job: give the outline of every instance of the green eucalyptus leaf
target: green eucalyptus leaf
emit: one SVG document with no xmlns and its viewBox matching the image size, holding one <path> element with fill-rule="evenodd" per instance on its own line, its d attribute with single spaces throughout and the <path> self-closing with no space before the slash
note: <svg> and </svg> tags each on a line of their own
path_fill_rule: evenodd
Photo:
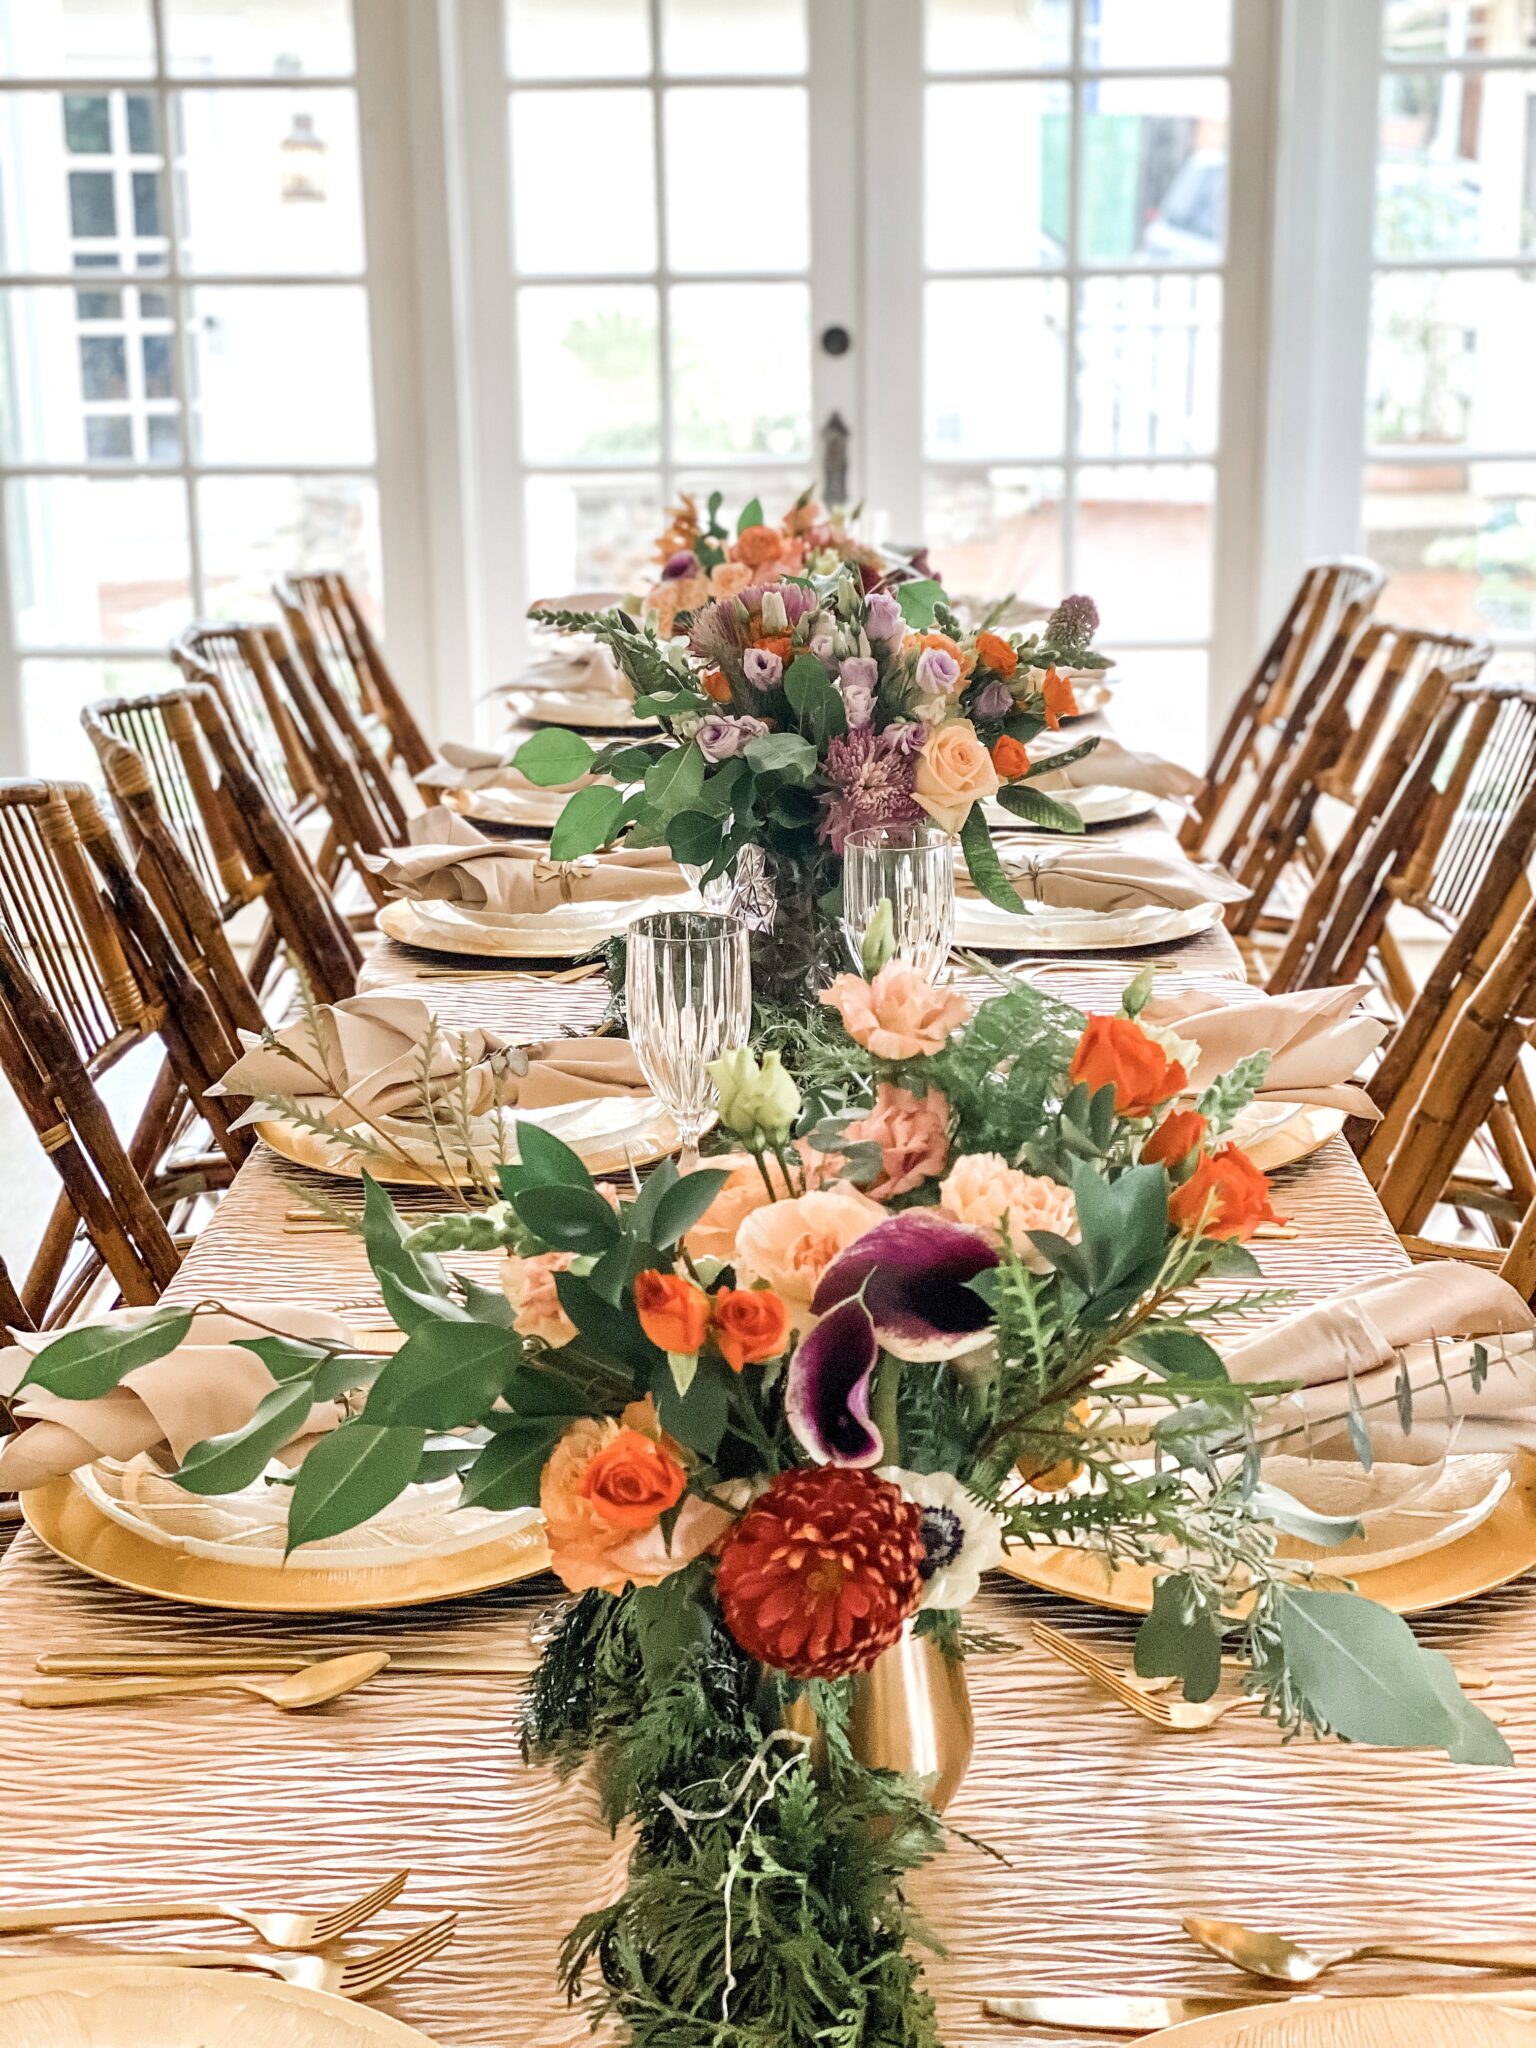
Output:
<svg viewBox="0 0 1536 2048">
<path fill-rule="evenodd" d="M 358 1525 L 390 1504 L 414 1480 L 427 1434 L 420 1426 L 378 1426 L 359 1421 L 348 1422 L 316 1442 L 300 1467 L 293 1488 L 288 1521 L 287 1548 L 290 1554 L 303 1544 L 318 1541 Z"/>
<path fill-rule="evenodd" d="M 1253 1486 L 1249 1498 L 1254 1512 L 1288 1535 L 1320 1547 L 1333 1547 L 1363 1534 L 1363 1525 L 1356 1518 L 1326 1515 L 1310 1508 L 1279 1487 L 1262 1480 Z"/>
<path fill-rule="evenodd" d="M 1211 1699 L 1219 1686 L 1221 1667 L 1221 1632 L 1217 1621 L 1198 1592 L 1193 1579 L 1175 1574 L 1158 1580 L 1154 1589 L 1152 1609 L 1138 1631 L 1135 1648 L 1135 1671 L 1141 1677 L 1175 1677 L 1182 1681 L 1184 1698 L 1197 1703 Z"/>
<path fill-rule="evenodd" d="M 604 785 L 593 785 L 575 791 L 565 804 L 550 836 L 550 858 L 557 861 L 575 860 L 597 851 L 608 844 L 618 828 L 624 801 L 618 789 Z"/>
<path fill-rule="evenodd" d="M 595 751 L 590 742 L 579 734 L 559 727 L 545 727 L 521 744 L 512 757 L 512 765 L 532 784 L 545 788 L 575 782 L 592 770 Z"/>
<path fill-rule="evenodd" d="M 1000 790 L 995 801 L 1006 811 L 1035 827 L 1067 833 L 1082 833 L 1085 829 L 1081 815 L 1073 806 L 1032 788 L 1024 781 L 1017 781 Z"/>
<path fill-rule="evenodd" d="M 690 742 L 662 755 L 646 772 L 644 786 L 649 814 L 654 821 L 663 825 L 679 812 L 691 808 L 703 789 L 706 764 L 698 747 Z"/>
<path fill-rule="evenodd" d="M 799 733 L 776 732 L 759 736 L 749 741 L 745 750 L 745 757 L 750 766 L 759 773 L 775 773 L 807 783 L 814 777 L 818 762 L 817 749 Z"/>
<path fill-rule="evenodd" d="M 171 1353 L 183 1342 L 192 1324 L 192 1309 L 157 1307 L 129 1323 L 71 1330 L 35 1354 L 18 1384 L 18 1391 L 37 1386 L 63 1399 L 92 1399 L 105 1394 L 118 1385 L 126 1373 Z"/>
</svg>

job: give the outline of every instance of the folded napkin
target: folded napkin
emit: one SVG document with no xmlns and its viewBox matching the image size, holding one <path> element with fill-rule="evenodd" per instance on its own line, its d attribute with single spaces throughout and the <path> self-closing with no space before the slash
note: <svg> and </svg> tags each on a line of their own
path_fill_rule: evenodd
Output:
<svg viewBox="0 0 1536 2048">
<path fill-rule="evenodd" d="M 198 1310 L 183 1344 L 166 1356 L 131 1370 L 116 1388 L 94 1399 L 68 1400 L 35 1387 L 14 1393 L 33 1356 L 60 1333 L 15 1332 L 15 1346 L 0 1353 L 0 1392 L 12 1399 L 17 1414 L 32 1423 L 0 1447 L 0 1489 L 27 1491 L 104 1456 L 124 1462 L 145 1451 L 178 1463 L 197 1442 L 242 1427 L 277 1383 L 255 1352 L 240 1348 L 240 1341 L 274 1333 L 355 1348 L 354 1334 L 340 1317 L 321 1311 L 282 1306 L 230 1303 L 227 1311 Z M 342 1402 L 314 1404 L 287 1444 L 294 1448 L 338 1425 L 346 1411 Z M 102 1324 L 131 1327 L 143 1310 L 116 1310 L 99 1319 Z"/>
<path fill-rule="evenodd" d="M 1023 898 L 1057 907 L 1099 912 L 1127 912 L 1149 905 L 1179 910 L 1210 902 L 1224 904 L 1244 901 L 1250 892 L 1222 872 L 1195 865 L 1186 859 L 1139 852 L 1122 847 L 1075 845 L 1046 853 L 1025 855 L 1000 844 L 998 850 L 1008 877 Z M 963 869 L 956 877 L 960 893 L 978 893 Z"/>
<path fill-rule="evenodd" d="M 1031 777 L 1028 786 L 1048 794 L 1101 786 L 1131 788 L 1159 798 L 1191 800 L 1202 788 L 1202 778 L 1188 769 L 1154 754 L 1132 751 L 1113 738 L 1101 737 L 1092 752 L 1078 761 Z"/>
<path fill-rule="evenodd" d="M 507 1041 L 483 1027 L 454 1028 L 436 1024 L 429 1004 L 415 996 L 382 992 L 319 1007 L 277 1033 L 273 1045 L 241 1031 L 242 1055 L 212 1092 L 253 1098 L 239 1124 L 261 1119 L 274 1098 L 295 1098 L 314 1114 L 342 1130 L 370 1119 L 392 1129 L 412 1125 L 419 1136 L 426 1122 L 424 1094 L 439 1113 L 464 1098 L 470 1117 L 489 1116 L 506 1097 L 507 1075 L 519 1063 Z M 423 1051 L 430 1036 L 434 1042 L 423 1072 Z"/>
<path fill-rule="evenodd" d="M 650 1092 L 629 1041 L 610 1037 L 577 1037 L 549 1040 L 519 1048 L 527 1062 L 527 1073 L 510 1077 L 505 1101 L 524 1111 L 607 1097 Z"/>
<path fill-rule="evenodd" d="M 484 843 L 421 845 L 363 858 L 372 871 L 380 875 L 393 895 L 420 901 L 450 902 L 500 915 L 527 915 L 553 909 L 567 903 L 688 894 L 689 884 L 666 849 L 618 850 L 569 862 L 552 861 L 545 852 L 522 845 L 488 841 Z"/>
<path fill-rule="evenodd" d="M 601 694 L 629 700 L 633 695 L 633 686 L 603 645 L 580 636 L 567 636 L 538 657 L 518 679 L 506 687 L 510 693 L 554 691 L 571 694 Z"/>
<path fill-rule="evenodd" d="M 1450 1452 L 1479 1453 L 1536 1443 L 1536 1317 L 1515 1289 L 1487 1269 L 1447 1259 L 1393 1273 L 1269 1324 L 1261 1333 L 1223 1349 L 1224 1364 L 1234 1382 L 1298 1381 L 1298 1391 L 1267 1403 L 1258 1434 L 1268 1451 L 1280 1456 L 1354 1457 L 1348 1426 L 1351 1381 L 1374 1454 L 1385 1461 L 1414 1465 L 1435 1464 Z M 1414 1396 L 1411 1429 L 1403 1428 L 1395 1396 L 1405 1370 Z M 1474 1351 L 1480 1345 L 1487 1358 L 1487 1375 L 1473 1388 Z"/>
<path fill-rule="evenodd" d="M 1141 1015 L 1144 1023 L 1172 1029 L 1180 1039 L 1197 1043 L 1200 1055 L 1189 1075 L 1190 1091 L 1197 1094 L 1247 1056 L 1265 1049 L 1273 1054 L 1258 1098 L 1313 1104 L 1375 1119 L 1380 1113 L 1366 1090 L 1350 1081 L 1367 1054 L 1379 1046 L 1389 1027 L 1383 1020 L 1356 1013 L 1359 1000 L 1371 990 L 1363 983 L 1223 1003 L 1200 991 L 1157 992 Z"/>
<path fill-rule="evenodd" d="M 440 745 L 436 760 L 416 777 L 418 788 L 428 792 L 438 789 L 482 790 L 487 789 L 526 790 L 541 788 L 566 793 L 588 786 L 598 779 L 586 774 L 573 781 L 556 785 L 534 784 L 510 763 L 503 749 L 489 749 L 453 742 L 445 742 Z"/>
<path fill-rule="evenodd" d="M 412 846 L 488 846 L 496 843 L 471 820 L 444 804 L 436 804 L 409 819 L 407 825 L 407 839 Z"/>
</svg>

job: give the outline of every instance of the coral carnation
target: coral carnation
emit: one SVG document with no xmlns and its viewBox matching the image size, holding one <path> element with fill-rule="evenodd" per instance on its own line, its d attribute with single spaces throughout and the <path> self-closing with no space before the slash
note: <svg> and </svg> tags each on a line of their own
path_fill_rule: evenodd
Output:
<svg viewBox="0 0 1536 2048">
<path fill-rule="evenodd" d="M 837 976 L 818 1000 L 837 1010 L 850 1037 L 880 1058 L 899 1061 L 940 1052 L 952 1034 L 967 1022 L 972 1011 L 964 996 L 936 989 L 913 967 L 892 959 L 868 982 L 853 974 Z"/>
<path fill-rule="evenodd" d="M 717 1575 L 717 1591 L 725 1624 L 743 1649 L 764 1663 L 803 1678 L 836 1678 L 869 1669 L 900 1636 L 902 1625 L 921 1603 L 926 1552 L 921 1508 L 903 1498 L 899 1488 L 867 1471 L 827 1466 L 781 1472 L 733 1529 L 722 1550 Z"/>
</svg>

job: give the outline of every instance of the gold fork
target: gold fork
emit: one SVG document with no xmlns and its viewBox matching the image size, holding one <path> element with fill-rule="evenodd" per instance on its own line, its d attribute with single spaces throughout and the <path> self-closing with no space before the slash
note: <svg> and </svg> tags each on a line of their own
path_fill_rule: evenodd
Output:
<svg viewBox="0 0 1536 2048">
<path fill-rule="evenodd" d="M 1097 1684 L 1115 1700 L 1165 1732 L 1197 1732 L 1214 1726 L 1235 1710 L 1257 1704 L 1256 1698 L 1246 1695 L 1203 1703 L 1166 1699 L 1143 1690 L 1139 1684 L 1131 1683 L 1117 1667 L 1065 1634 L 1041 1622 L 1032 1625 L 1034 1640 L 1048 1653 Z"/>
<path fill-rule="evenodd" d="M 0 1976 L 10 1977 L 81 1968 L 93 1963 L 123 1966 L 251 1970 L 279 1977 L 294 1985 L 351 1998 L 363 1998 L 434 1957 L 453 1939 L 457 1915 L 451 1912 L 435 1922 L 422 1925 L 393 1942 L 343 1962 L 328 1961 L 316 1955 L 269 1955 L 251 1950 L 150 1951 L 135 1953 L 110 1951 L 34 1960 L 0 1959 Z"/>
<path fill-rule="evenodd" d="M 224 1920 L 244 1925 L 270 1946 L 291 1949 L 320 1948 L 357 1928 L 393 1902 L 404 1888 L 410 1873 L 402 1868 L 358 1900 L 326 1911 L 305 1912 L 256 1909 L 227 1901 L 161 1899 L 136 1902 L 0 1910 L 0 1933 L 16 1932 L 159 1920 Z"/>
</svg>

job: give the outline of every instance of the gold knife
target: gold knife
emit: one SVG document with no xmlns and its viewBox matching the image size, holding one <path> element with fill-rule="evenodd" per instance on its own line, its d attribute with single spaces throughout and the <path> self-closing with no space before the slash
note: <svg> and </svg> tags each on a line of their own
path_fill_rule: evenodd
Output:
<svg viewBox="0 0 1536 2048">
<path fill-rule="evenodd" d="M 1178 1995 L 1056 1994 L 984 1998 L 983 2012 L 1018 2024 L 1132 2036 L 1154 2033 L 1188 2022 L 1272 2004 L 1320 2005 L 1328 2002 L 1322 1994 L 1269 1995 L 1257 1990 L 1247 1995 Z M 1470 1992 L 1423 1990 L 1399 1995 L 1408 1998 L 1434 1998 L 1536 2011 L 1536 1991 Z"/>
<path fill-rule="evenodd" d="M 202 1676 L 233 1672 L 298 1671 L 339 1653 L 335 1648 L 305 1653 L 252 1650 L 243 1652 L 193 1655 L 147 1653 L 44 1652 L 35 1659 L 37 1671 L 55 1676 L 108 1675 Z M 387 1670 L 392 1673 L 529 1676 L 538 1660 L 532 1650 L 522 1655 L 446 1650 L 390 1650 Z"/>
</svg>

